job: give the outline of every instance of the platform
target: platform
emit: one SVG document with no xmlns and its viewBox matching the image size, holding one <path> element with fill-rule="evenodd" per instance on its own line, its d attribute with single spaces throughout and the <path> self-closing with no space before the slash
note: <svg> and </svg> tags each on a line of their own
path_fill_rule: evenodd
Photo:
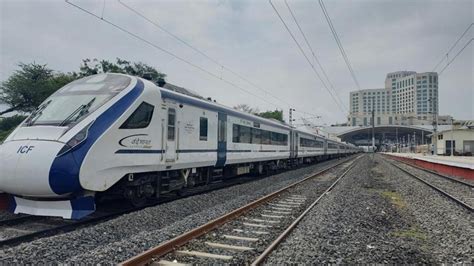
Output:
<svg viewBox="0 0 474 266">
<path fill-rule="evenodd" d="M 440 173 L 452 176 L 460 177 L 465 179 L 474 180 L 474 157 L 468 156 L 439 156 L 427 155 L 411 153 L 383 153 L 385 154 L 401 160 L 403 161 L 407 161 L 416 165 L 427 169 L 436 171 Z"/>
</svg>

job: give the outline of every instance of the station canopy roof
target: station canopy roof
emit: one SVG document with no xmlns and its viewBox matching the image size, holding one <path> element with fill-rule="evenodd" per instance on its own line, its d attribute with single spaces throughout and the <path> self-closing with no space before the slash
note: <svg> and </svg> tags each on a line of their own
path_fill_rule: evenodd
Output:
<svg viewBox="0 0 474 266">
<path fill-rule="evenodd" d="M 379 125 L 374 127 L 375 139 L 379 142 L 383 143 L 390 142 L 396 142 L 397 137 L 401 138 L 405 137 L 407 139 L 409 134 L 411 139 L 414 133 L 416 138 L 420 140 L 433 132 L 433 126 L 429 125 Z M 325 131 L 338 137 L 343 141 L 359 145 L 367 144 L 372 138 L 372 126 L 347 126 L 345 127 L 328 127 L 324 128 Z M 437 127 L 439 131 L 449 129 L 450 125 L 442 125 Z"/>
</svg>

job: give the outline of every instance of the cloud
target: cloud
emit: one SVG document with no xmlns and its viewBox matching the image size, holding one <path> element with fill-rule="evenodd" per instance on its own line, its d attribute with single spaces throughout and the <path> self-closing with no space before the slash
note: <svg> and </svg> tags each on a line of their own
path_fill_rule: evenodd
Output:
<svg viewBox="0 0 474 266">
<path fill-rule="evenodd" d="M 325 123 L 344 122 L 347 114 L 340 112 L 320 82 L 314 75 L 267 1 L 122 1 L 133 7 L 215 59 L 298 110 L 323 115 Z M 1 1 L 0 46 L 0 80 L 5 80 L 17 67 L 17 62 L 31 62 L 46 63 L 52 68 L 62 71 L 77 71 L 82 58 L 96 57 L 113 60 L 118 57 L 134 61 L 141 61 L 154 66 L 167 74 L 170 82 L 193 90 L 229 106 L 245 103 L 263 110 L 276 107 L 208 75 L 175 59 L 60 1 Z M 473 1 L 338 1 L 325 1 L 326 7 L 363 88 L 383 87 L 386 73 L 401 70 L 430 71 L 440 58 L 473 19 Z M 114 1 L 105 0 L 105 10 L 102 1 L 71 0 L 77 4 L 100 15 L 103 9 L 105 18 L 218 75 L 287 110 L 288 105 L 259 90 L 177 41 Z M 349 93 L 355 86 L 334 41 L 317 1 L 296 1 L 288 0 L 309 40 L 344 103 L 348 104 Z M 440 77 L 440 111 L 462 119 L 473 119 L 474 88 L 473 83 L 473 50 L 472 45 Z M 301 44 L 307 50 L 283 1 L 274 0 L 275 4 Z M 469 33 L 472 39 L 474 29 Z"/>
</svg>

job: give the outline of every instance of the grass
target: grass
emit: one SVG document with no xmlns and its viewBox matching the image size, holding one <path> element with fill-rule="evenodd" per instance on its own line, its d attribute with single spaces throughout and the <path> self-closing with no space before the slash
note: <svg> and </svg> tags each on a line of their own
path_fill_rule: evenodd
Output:
<svg viewBox="0 0 474 266">
<path fill-rule="evenodd" d="M 399 237 L 415 239 L 424 240 L 426 239 L 426 235 L 422 232 L 421 231 L 418 227 L 413 226 L 410 228 L 405 230 L 401 230 L 393 232 L 391 233 L 395 236 Z"/>
<path fill-rule="evenodd" d="M 403 200 L 401 196 L 401 195 L 396 192 L 388 191 L 385 191 L 381 192 L 381 195 L 389 199 L 393 205 L 400 209 L 402 209 L 406 207 L 406 203 Z"/>
</svg>

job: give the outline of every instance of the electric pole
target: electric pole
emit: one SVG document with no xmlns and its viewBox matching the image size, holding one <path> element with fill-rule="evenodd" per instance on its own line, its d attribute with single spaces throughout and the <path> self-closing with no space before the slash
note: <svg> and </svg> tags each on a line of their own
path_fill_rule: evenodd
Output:
<svg viewBox="0 0 474 266">
<path fill-rule="evenodd" d="M 438 136 L 437 131 L 438 121 L 437 110 L 435 110 L 436 104 L 435 106 L 435 102 L 432 97 L 427 100 L 430 101 L 432 104 L 433 123 L 433 129 L 434 133 L 433 134 L 434 138 L 433 147 L 434 152 L 433 153 L 434 156 L 437 156 L 437 148 Z"/>
<path fill-rule="evenodd" d="M 289 124 L 292 128 L 293 126 L 293 120 L 294 122 L 293 115 L 293 111 L 295 111 L 295 109 L 291 108 L 289 110 Z"/>
<path fill-rule="evenodd" d="M 375 152 L 375 97 L 372 97 L 372 152 Z"/>
</svg>

